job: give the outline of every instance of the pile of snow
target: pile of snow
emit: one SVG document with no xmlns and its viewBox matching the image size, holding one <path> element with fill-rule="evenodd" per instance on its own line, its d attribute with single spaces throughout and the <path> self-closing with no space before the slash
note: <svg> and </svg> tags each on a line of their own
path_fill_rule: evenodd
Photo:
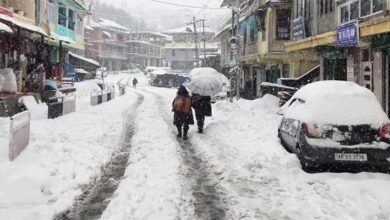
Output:
<svg viewBox="0 0 390 220">
<path fill-rule="evenodd" d="M 76 90 L 76 96 L 79 97 L 85 96 L 89 96 L 92 91 L 100 91 L 101 89 L 97 83 L 97 81 L 95 80 L 87 80 L 85 81 L 80 82 L 76 82 L 74 83 Z"/>
<path fill-rule="evenodd" d="M 321 81 L 309 84 L 298 90 L 290 100 L 282 108 L 282 113 L 284 113 L 287 118 L 292 118 L 311 123 L 342 125 L 374 124 L 380 126 L 384 123 L 388 122 L 389 120 L 374 94 L 369 90 L 353 82 L 337 81 Z M 291 103 L 294 99 L 300 99 L 295 102 Z"/>
<path fill-rule="evenodd" d="M 254 100 L 253 103 L 253 107 L 250 109 L 253 111 L 260 111 L 274 113 L 278 110 L 279 106 L 279 98 L 269 94 L 267 94 L 262 97 L 262 98 Z"/>
<path fill-rule="evenodd" d="M 0 92 L 6 92 L 13 93 L 17 92 L 16 76 L 11 68 L 8 68 L 4 69 L 0 69 Z"/>
<path fill-rule="evenodd" d="M 8 160 L 8 155 L 9 137 L 9 126 L 10 120 L 9 118 L 1 117 L 0 118 L 0 162 L 6 160 Z M 0 194 L 1 196 L 1 192 Z"/>
<path fill-rule="evenodd" d="M 48 108 L 47 104 L 43 103 L 37 103 L 36 99 L 32 96 L 24 96 L 19 99 L 19 102 L 23 103 L 31 113 L 31 118 L 34 119 L 38 119 L 38 118 L 42 119 L 46 119 L 48 115 Z"/>
</svg>

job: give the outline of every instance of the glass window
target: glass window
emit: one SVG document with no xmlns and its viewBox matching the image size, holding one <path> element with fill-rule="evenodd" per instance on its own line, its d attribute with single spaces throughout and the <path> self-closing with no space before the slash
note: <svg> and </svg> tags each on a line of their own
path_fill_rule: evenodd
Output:
<svg viewBox="0 0 390 220">
<path fill-rule="evenodd" d="M 255 15 L 253 15 L 249 17 L 248 22 L 250 39 L 250 43 L 252 43 L 257 42 L 258 38 L 258 31 Z"/>
<path fill-rule="evenodd" d="M 277 19 L 276 38 L 279 39 L 288 40 L 290 35 L 290 18 L 289 13 L 290 15 L 290 10 L 286 9 L 280 9 L 276 11 Z"/>
<path fill-rule="evenodd" d="M 328 12 L 328 0 L 325 0 L 325 7 L 324 5 L 325 10 L 325 14 L 329 13 Z"/>
<path fill-rule="evenodd" d="M 361 3 L 361 8 L 360 6 L 361 12 L 361 17 L 363 17 L 369 15 L 371 12 L 371 1 L 369 0 L 362 0 Z"/>
<path fill-rule="evenodd" d="M 324 13 L 324 6 L 323 8 L 324 4 L 324 0 L 320 0 L 320 15 L 323 15 Z"/>
<path fill-rule="evenodd" d="M 66 8 L 62 7 L 59 7 L 58 10 L 58 24 L 66 27 L 67 25 L 67 21 Z"/>
<path fill-rule="evenodd" d="M 350 6 L 350 18 L 351 20 L 359 18 L 359 2 L 357 1 L 355 2 L 353 2 Z"/>
<path fill-rule="evenodd" d="M 350 21 L 349 20 L 349 16 L 348 5 L 341 7 L 340 12 L 340 16 L 342 24 L 344 22 Z"/>
<path fill-rule="evenodd" d="M 330 1 L 329 4 L 329 12 L 332 12 L 334 9 L 333 0 L 328 0 Z"/>
<path fill-rule="evenodd" d="M 373 2 L 373 13 L 378 12 L 383 10 L 383 0 L 372 0 Z"/>
<path fill-rule="evenodd" d="M 75 30 L 75 25 L 76 23 L 75 18 L 75 14 L 73 10 L 69 10 L 68 13 L 68 28 L 71 30 Z"/>
</svg>

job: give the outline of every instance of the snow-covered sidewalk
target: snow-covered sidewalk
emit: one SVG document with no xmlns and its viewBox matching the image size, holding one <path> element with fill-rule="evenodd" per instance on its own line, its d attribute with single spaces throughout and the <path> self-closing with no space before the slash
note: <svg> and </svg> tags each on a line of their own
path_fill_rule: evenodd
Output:
<svg viewBox="0 0 390 220">
<path fill-rule="evenodd" d="M 8 161 L 8 143 L 1 145 L 0 166 L 0 219 L 52 219 L 53 215 L 69 207 L 72 203 L 74 198 L 81 193 L 82 188 L 88 184 L 95 177 L 99 175 L 101 166 L 110 160 L 111 155 L 121 147 L 121 136 L 123 124 L 127 114 L 131 114 L 130 108 L 137 98 L 134 93 L 128 93 L 124 96 L 119 97 L 95 107 L 89 106 L 89 88 L 79 94 L 76 112 L 52 120 L 46 119 L 46 113 L 43 108 L 34 109 L 31 124 L 30 144 L 22 154 L 13 162 Z M 107 77 L 107 81 L 114 83 L 123 77 L 129 77 L 121 74 Z"/>
</svg>

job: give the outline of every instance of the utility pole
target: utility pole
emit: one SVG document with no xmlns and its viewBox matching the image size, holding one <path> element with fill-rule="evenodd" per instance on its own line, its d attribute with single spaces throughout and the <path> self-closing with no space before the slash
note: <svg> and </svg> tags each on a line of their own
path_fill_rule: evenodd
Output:
<svg viewBox="0 0 390 220">
<path fill-rule="evenodd" d="M 195 16 L 193 16 L 193 21 L 187 24 L 188 25 L 193 25 L 193 30 L 194 40 L 196 56 L 196 66 L 198 67 L 200 66 L 199 57 L 198 39 L 197 28 L 197 22 L 200 22 L 198 21 L 197 21 Z"/>
<path fill-rule="evenodd" d="M 239 38 L 240 40 L 239 31 L 239 22 L 240 16 L 239 9 L 235 7 L 232 7 L 232 29 L 230 43 L 231 51 L 232 55 L 232 59 L 231 61 L 232 67 L 230 70 L 230 75 L 231 73 L 233 80 L 235 77 L 235 83 L 236 83 L 235 87 L 236 91 L 236 97 L 237 101 L 240 97 L 241 77 L 241 72 L 240 57 L 239 59 L 240 53 L 240 47 L 239 42 L 240 44 Z M 231 96 L 231 100 L 232 102 L 232 98 Z"/>
<path fill-rule="evenodd" d="M 203 19 L 200 21 L 202 22 L 203 30 L 203 35 L 204 51 L 204 60 L 203 67 L 207 67 L 206 58 L 207 58 L 206 43 L 205 27 L 205 20 Z"/>
</svg>

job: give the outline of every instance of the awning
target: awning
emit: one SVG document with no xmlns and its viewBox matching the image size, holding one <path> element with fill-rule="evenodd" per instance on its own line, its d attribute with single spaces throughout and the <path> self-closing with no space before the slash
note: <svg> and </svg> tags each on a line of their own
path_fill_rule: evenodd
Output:
<svg viewBox="0 0 390 220">
<path fill-rule="evenodd" d="M 92 59 L 88 58 L 75 54 L 71 52 L 68 52 L 69 55 L 75 58 L 89 63 L 98 67 L 100 67 L 100 64 L 96 61 Z"/>
<path fill-rule="evenodd" d="M 75 43 L 72 39 L 68 37 L 62 36 L 54 32 L 52 32 L 50 36 L 51 38 L 51 39 L 59 41 L 62 41 L 69 44 L 74 43 Z"/>
<path fill-rule="evenodd" d="M 7 25 L 3 23 L 0 22 L 0 31 L 3 31 L 9 33 L 13 33 L 12 29 Z"/>
<path fill-rule="evenodd" d="M 5 16 L 7 15 L 0 14 L 0 20 L 3 20 L 9 22 L 14 25 L 26 30 L 36 33 L 40 34 L 47 37 L 48 36 L 46 32 L 41 28 L 37 26 L 30 24 L 25 23 L 18 21 L 13 17 Z"/>
</svg>

